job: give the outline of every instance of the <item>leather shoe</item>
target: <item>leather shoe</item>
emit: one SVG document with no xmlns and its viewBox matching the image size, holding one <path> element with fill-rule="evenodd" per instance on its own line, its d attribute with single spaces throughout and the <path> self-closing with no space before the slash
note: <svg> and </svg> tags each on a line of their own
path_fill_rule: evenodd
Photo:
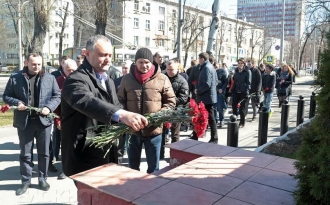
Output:
<svg viewBox="0 0 330 205">
<path fill-rule="evenodd" d="M 48 191 L 50 187 L 50 185 L 45 181 L 39 181 L 39 185 L 40 189 L 44 191 Z"/>
<path fill-rule="evenodd" d="M 208 144 L 209 143 L 219 144 L 218 143 L 218 141 L 216 140 L 209 140 Z"/>
<path fill-rule="evenodd" d="M 48 171 L 52 172 L 56 172 L 59 170 L 51 163 L 50 162 L 48 169 Z"/>
<path fill-rule="evenodd" d="M 57 179 L 60 180 L 67 178 L 65 174 L 62 172 L 58 177 Z"/>
<path fill-rule="evenodd" d="M 24 194 L 31 185 L 29 184 L 31 183 L 26 183 L 28 184 L 22 184 L 19 189 L 16 190 L 16 194 L 17 196 L 20 195 Z"/>
</svg>

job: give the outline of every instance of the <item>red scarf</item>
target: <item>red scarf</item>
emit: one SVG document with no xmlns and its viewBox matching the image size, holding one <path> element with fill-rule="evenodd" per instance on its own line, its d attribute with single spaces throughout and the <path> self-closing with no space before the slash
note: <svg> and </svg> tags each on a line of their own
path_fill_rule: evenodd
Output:
<svg viewBox="0 0 330 205">
<path fill-rule="evenodd" d="M 138 70 L 136 66 L 135 65 L 134 71 L 136 78 L 141 84 L 143 84 L 150 79 L 153 75 L 155 71 L 155 67 L 153 64 L 151 68 L 147 73 L 142 73 L 139 71 Z"/>
</svg>

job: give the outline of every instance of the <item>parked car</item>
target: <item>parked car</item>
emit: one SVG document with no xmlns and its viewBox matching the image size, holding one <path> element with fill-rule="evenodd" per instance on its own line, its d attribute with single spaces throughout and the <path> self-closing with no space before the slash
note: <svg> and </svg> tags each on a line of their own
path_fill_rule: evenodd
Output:
<svg viewBox="0 0 330 205">
<path fill-rule="evenodd" d="M 4 72 L 8 73 L 9 72 L 9 68 L 8 70 L 7 66 L 2 66 L 4 65 L 0 66 L 0 72 Z"/>
<path fill-rule="evenodd" d="M 57 69 L 51 66 L 45 66 L 45 71 L 49 73 L 53 73 L 52 72 L 57 70 Z"/>
</svg>

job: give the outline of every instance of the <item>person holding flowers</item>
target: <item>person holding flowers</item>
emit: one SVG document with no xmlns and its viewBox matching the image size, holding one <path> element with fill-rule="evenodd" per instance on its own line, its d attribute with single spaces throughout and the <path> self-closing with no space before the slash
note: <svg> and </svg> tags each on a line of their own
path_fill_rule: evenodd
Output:
<svg viewBox="0 0 330 205">
<path fill-rule="evenodd" d="M 141 48 L 136 52 L 135 59 L 135 66 L 132 66 L 129 74 L 125 75 L 122 80 L 117 94 L 120 102 L 124 105 L 124 109 L 133 112 L 143 114 L 141 115 L 156 113 L 161 110 L 174 109 L 176 102 L 176 97 L 170 81 L 167 76 L 161 73 L 161 69 L 157 63 L 153 63 L 153 56 L 151 52 L 148 48 Z M 144 144 L 148 167 L 147 172 L 150 173 L 159 170 L 160 151 L 162 138 L 162 126 L 155 126 L 151 125 L 133 133 L 129 139 L 129 142 L 127 150 L 129 165 L 129 167 L 136 170 L 140 170 L 140 164 L 142 147 Z"/>
<path fill-rule="evenodd" d="M 88 130 L 87 128 L 103 125 L 112 125 L 118 122 L 123 123 L 135 130 L 138 131 L 148 125 L 147 119 L 143 116 L 139 114 L 123 110 L 118 100 L 114 83 L 107 74 L 110 66 L 113 51 L 111 42 L 108 38 L 102 35 L 96 35 L 89 38 L 86 45 L 86 55 L 82 65 L 74 72 L 69 75 L 64 82 L 62 89 L 61 112 L 61 132 L 62 140 L 61 147 L 63 171 L 66 176 L 70 176 L 111 162 L 117 162 L 116 146 L 111 143 L 106 143 L 105 147 L 101 149 L 92 145 L 92 141 L 87 139 L 94 137 L 103 131 L 102 129 L 92 130 Z M 111 149 L 108 151 L 111 145 Z"/>
<path fill-rule="evenodd" d="M 16 127 L 19 139 L 20 153 L 19 160 L 22 185 L 16 190 L 16 195 L 24 194 L 31 185 L 32 171 L 34 165 L 31 159 L 34 138 L 36 138 L 36 142 L 38 155 L 38 174 L 39 188 L 44 191 L 48 191 L 50 186 L 47 182 L 46 183 L 49 163 L 49 150 L 51 126 L 54 119 L 47 116 L 56 109 L 60 102 L 60 91 L 56 81 L 55 77 L 50 74 L 45 72 L 42 68 L 42 57 L 37 53 L 30 53 L 26 58 L 27 67 L 20 71 L 11 75 L 4 92 L 3 97 L 3 101 L 8 105 L 8 109 L 15 106 L 13 127 Z M 40 112 L 30 109 L 31 107 L 35 108 L 39 108 Z"/>
<path fill-rule="evenodd" d="M 208 113 L 208 123 L 210 127 L 211 131 L 211 138 L 208 143 L 213 143 L 218 144 L 218 137 L 216 123 L 215 116 L 214 112 L 217 101 L 217 76 L 216 71 L 212 65 L 209 61 L 210 57 L 208 53 L 204 52 L 199 54 L 200 73 L 199 76 L 196 88 L 195 88 L 194 92 L 197 96 L 197 102 L 203 102 Z M 196 133 L 197 132 L 193 132 L 191 139 L 198 140 Z"/>
</svg>

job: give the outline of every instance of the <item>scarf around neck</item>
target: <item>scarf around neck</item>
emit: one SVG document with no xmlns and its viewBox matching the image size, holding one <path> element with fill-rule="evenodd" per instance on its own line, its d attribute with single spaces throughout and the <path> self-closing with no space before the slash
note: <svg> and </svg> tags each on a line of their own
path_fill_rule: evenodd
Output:
<svg viewBox="0 0 330 205">
<path fill-rule="evenodd" d="M 150 70 L 148 71 L 150 72 L 144 73 L 140 73 L 142 72 L 138 71 L 137 67 L 135 64 L 134 73 L 135 75 L 137 80 L 142 84 L 143 84 L 150 79 L 153 75 L 155 71 L 155 67 L 153 64 Z"/>
</svg>

